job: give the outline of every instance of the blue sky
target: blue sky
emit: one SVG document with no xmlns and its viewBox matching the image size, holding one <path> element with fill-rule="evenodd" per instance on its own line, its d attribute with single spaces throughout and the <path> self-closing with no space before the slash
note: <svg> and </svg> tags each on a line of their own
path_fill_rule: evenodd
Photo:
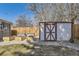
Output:
<svg viewBox="0 0 79 59">
<path fill-rule="evenodd" d="M 4 19 L 12 22 L 15 23 L 17 17 L 22 14 L 26 14 L 30 19 L 33 15 L 33 13 L 29 10 L 28 9 L 29 4 L 21 3 L 4 3 L 0 4 L 0 19 Z"/>
</svg>

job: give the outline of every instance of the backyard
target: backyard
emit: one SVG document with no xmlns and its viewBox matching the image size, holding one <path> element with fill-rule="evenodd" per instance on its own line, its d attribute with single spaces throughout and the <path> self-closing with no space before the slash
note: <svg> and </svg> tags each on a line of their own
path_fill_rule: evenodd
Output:
<svg viewBox="0 0 79 59">
<path fill-rule="evenodd" d="M 62 3 L 64 4 L 60 3 L 59 4 L 57 3 L 49 3 L 43 4 L 45 3 L 38 3 L 40 4 L 36 3 L 37 4 L 33 3 L 32 4 L 30 3 L 21 3 L 17 4 L 19 3 L 12 4 L 14 3 L 10 4 L 6 3 L 7 4 L 2 3 L 4 4 L 0 4 L 0 17 L 3 19 L 0 19 L 0 56 L 78 56 L 79 54 L 79 4 L 71 3 Z M 5 16 L 2 16 L 3 15 Z"/>
</svg>

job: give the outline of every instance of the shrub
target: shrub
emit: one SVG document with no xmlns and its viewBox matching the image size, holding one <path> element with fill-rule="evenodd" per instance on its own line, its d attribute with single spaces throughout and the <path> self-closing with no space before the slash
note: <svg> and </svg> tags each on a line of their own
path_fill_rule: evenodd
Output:
<svg viewBox="0 0 79 59">
<path fill-rule="evenodd" d="M 15 30 L 11 30 L 11 35 L 17 35 L 17 31 Z"/>
</svg>

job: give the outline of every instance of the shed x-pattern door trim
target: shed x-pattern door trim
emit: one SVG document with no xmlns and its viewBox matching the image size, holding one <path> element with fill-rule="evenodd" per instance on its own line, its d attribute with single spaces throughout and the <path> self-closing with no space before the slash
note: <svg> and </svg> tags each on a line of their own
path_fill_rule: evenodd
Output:
<svg viewBox="0 0 79 59">
<path fill-rule="evenodd" d="M 45 40 L 48 41 L 53 41 L 57 39 L 56 36 L 57 38 L 57 32 L 56 27 L 57 29 L 56 23 L 46 23 L 45 26 Z"/>
</svg>

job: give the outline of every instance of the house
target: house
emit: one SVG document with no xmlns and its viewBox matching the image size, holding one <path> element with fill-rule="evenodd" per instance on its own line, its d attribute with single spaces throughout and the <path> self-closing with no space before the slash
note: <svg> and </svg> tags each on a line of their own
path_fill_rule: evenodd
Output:
<svg viewBox="0 0 79 59">
<path fill-rule="evenodd" d="M 11 25 L 12 23 L 2 19 L 0 19 L 0 40 L 1 40 L 3 36 L 10 36 L 11 34 Z"/>
</svg>

